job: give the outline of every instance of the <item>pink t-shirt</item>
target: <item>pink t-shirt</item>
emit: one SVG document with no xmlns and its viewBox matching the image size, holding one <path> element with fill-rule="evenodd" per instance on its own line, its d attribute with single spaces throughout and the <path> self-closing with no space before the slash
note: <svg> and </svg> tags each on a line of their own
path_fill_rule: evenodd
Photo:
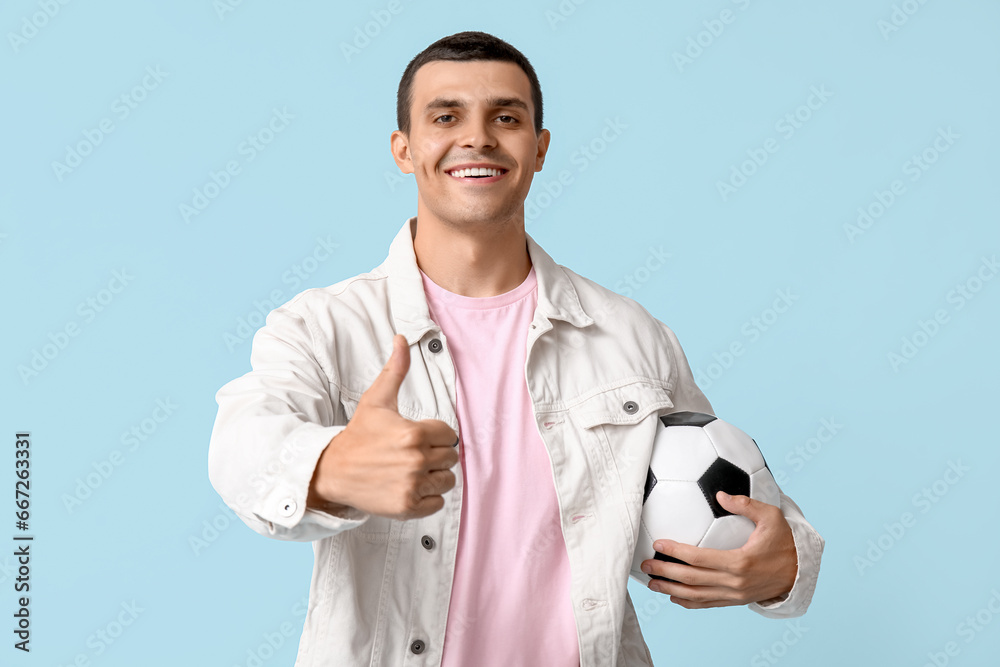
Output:
<svg viewBox="0 0 1000 667">
<path fill-rule="evenodd" d="M 463 476 L 463 502 L 455 572 L 443 651 L 443 667 L 508 667 L 513 664 L 579 667 L 579 647 L 570 594 L 570 568 L 559 520 L 559 509 L 549 457 L 536 428 L 524 371 L 527 334 L 537 302 L 537 281 L 533 266 L 523 283 L 505 294 L 479 298 L 454 294 L 435 284 L 421 271 L 431 318 L 443 329 L 457 372 L 457 412 L 461 442 L 459 452 Z"/>
</svg>

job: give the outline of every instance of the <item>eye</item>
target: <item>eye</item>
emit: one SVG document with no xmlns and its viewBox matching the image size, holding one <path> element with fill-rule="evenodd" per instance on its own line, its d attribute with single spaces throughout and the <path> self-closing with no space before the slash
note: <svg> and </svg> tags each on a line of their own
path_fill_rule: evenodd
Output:
<svg viewBox="0 0 1000 667">
<path fill-rule="evenodd" d="M 441 116 L 440 116 L 435 119 L 435 123 L 443 118 L 453 118 L 455 117 L 449 114 L 445 114 Z"/>
<path fill-rule="evenodd" d="M 518 122 L 519 121 L 515 118 L 511 116 L 507 115 L 503 115 L 498 117 L 499 118 L 505 118 L 510 119 L 511 122 L 505 122 L 501 124 L 513 124 Z"/>
</svg>

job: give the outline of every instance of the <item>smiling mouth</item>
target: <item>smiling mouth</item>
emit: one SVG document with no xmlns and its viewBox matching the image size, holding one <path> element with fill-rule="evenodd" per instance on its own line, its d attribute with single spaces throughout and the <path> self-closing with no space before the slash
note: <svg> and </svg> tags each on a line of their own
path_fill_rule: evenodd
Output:
<svg viewBox="0 0 1000 667">
<path fill-rule="evenodd" d="M 471 181 L 476 180 L 490 182 L 497 180 L 509 171 L 501 168 L 485 168 L 481 167 L 477 168 L 469 168 L 444 172 L 456 180 Z"/>
</svg>

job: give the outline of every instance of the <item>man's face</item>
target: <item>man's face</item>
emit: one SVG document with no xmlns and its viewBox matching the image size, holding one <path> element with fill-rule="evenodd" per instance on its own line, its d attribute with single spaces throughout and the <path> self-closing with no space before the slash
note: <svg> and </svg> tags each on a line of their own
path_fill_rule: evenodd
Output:
<svg viewBox="0 0 1000 667">
<path fill-rule="evenodd" d="M 523 207 L 534 173 L 541 170 L 549 141 L 548 129 L 535 135 L 533 122 L 534 116 L 530 83 L 525 73 L 514 63 L 495 61 L 432 61 L 415 72 L 412 89 L 411 124 L 409 135 L 394 130 L 391 139 L 393 156 L 403 173 L 415 173 L 418 189 L 418 215 L 421 208 L 445 224 L 466 226 L 470 223 L 506 222 L 514 218 L 523 224 Z M 455 168 L 471 164 L 500 168 L 500 175 L 483 177 L 452 175 Z"/>
</svg>

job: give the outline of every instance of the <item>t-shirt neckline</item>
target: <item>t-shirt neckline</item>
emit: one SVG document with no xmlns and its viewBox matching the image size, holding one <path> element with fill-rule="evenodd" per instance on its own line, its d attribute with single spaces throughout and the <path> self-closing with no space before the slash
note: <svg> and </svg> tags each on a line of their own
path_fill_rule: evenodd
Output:
<svg viewBox="0 0 1000 667">
<path fill-rule="evenodd" d="M 498 308 L 510 305 L 522 299 L 532 292 L 537 284 L 537 280 L 533 264 L 526 277 L 521 284 L 509 291 L 498 295 L 483 297 L 473 297 L 457 294 L 449 291 L 433 282 L 424 272 L 420 270 L 426 296 L 432 304 L 475 310 L 482 310 Z"/>
</svg>

